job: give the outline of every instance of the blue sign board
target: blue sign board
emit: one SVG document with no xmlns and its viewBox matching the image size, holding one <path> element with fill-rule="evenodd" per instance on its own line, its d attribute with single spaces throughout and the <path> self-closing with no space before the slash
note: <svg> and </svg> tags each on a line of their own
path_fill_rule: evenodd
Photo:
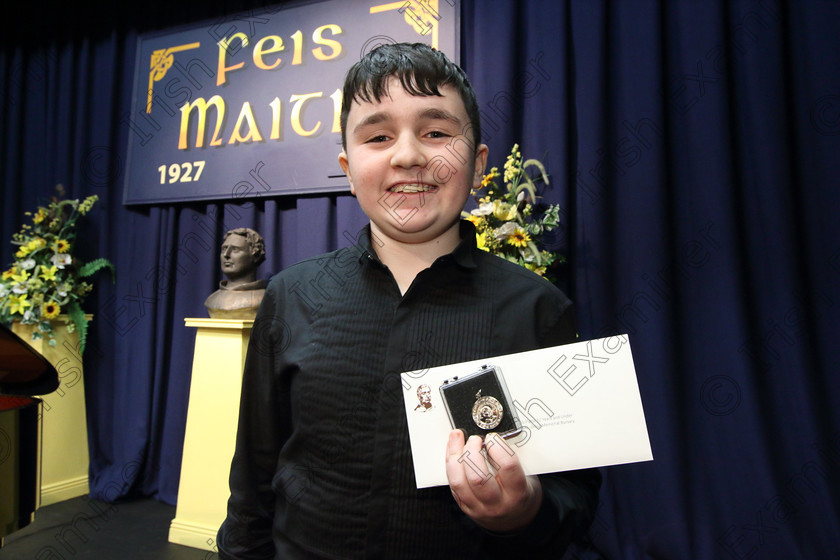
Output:
<svg viewBox="0 0 840 560">
<path fill-rule="evenodd" d="M 282 195 L 339 191 L 350 189 L 336 158 L 341 150 L 339 120 L 343 79 L 347 69 L 373 48 L 387 42 L 424 42 L 441 50 L 458 62 L 458 12 L 456 0 L 327 0 L 257 11 L 174 31 L 145 35 L 139 39 L 131 113 L 122 120 L 130 129 L 124 204 L 152 204 L 199 200 L 231 200 Z"/>
</svg>

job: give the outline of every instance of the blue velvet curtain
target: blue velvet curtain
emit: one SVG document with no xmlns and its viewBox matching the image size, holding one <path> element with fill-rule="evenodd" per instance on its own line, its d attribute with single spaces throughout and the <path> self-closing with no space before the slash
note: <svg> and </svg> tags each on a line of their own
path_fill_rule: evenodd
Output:
<svg viewBox="0 0 840 560">
<path fill-rule="evenodd" d="M 607 468 L 593 539 L 610 558 L 836 558 L 840 532 L 840 435 L 838 353 L 840 286 L 840 72 L 840 3 L 822 0 L 789 4 L 778 0 L 494 2 L 462 2 L 462 61 L 476 88 L 492 164 L 500 166 L 515 141 L 526 157 L 542 158 L 553 178 L 544 198 L 562 205 L 563 228 L 548 243 L 568 256 L 562 286 L 576 302 L 581 338 L 623 333 L 630 335 L 655 461 Z M 264 277 L 302 258 L 345 245 L 366 220 L 350 195 L 339 195 L 255 200 L 244 204 L 205 203 L 126 208 L 121 204 L 135 43 L 138 32 L 231 14 L 257 4 L 210 4 L 190 11 L 144 10 L 134 18 L 76 15 L 75 19 L 31 14 L 32 26 L 54 32 L 5 36 L 0 53 L 0 153 L 3 183 L 2 240 L 9 240 L 28 210 L 47 199 L 58 182 L 75 198 L 97 193 L 101 199 L 84 225 L 82 259 L 105 255 L 118 267 L 116 285 L 101 278 L 87 307 L 95 314 L 85 359 L 92 497 L 109 500 L 145 494 L 172 504 L 176 501 L 194 335 L 182 325 L 184 316 L 204 316 L 203 300 L 219 280 L 217 244 L 225 228 L 250 225 L 265 235 L 269 259 L 260 267 Z M 3 264 L 12 261 L 12 247 L 4 241 L 0 254 Z"/>
</svg>

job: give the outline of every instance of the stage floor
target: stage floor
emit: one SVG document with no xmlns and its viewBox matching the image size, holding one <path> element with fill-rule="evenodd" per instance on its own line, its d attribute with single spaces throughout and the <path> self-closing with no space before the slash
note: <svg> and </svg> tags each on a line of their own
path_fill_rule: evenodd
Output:
<svg viewBox="0 0 840 560">
<path fill-rule="evenodd" d="M 41 558 L 69 558 L 80 560 L 217 560 L 217 555 L 209 551 L 168 543 L 169 524 L 175 516 L 175 507 L 150 499 L 141 499 L 114 504 L 88 500 L 87 495 L 40 508 L 36 513 L 35 519 L 29 526 L 8 536 L 0 550 L 0 559 L 19 560 Z"/>
</svg>

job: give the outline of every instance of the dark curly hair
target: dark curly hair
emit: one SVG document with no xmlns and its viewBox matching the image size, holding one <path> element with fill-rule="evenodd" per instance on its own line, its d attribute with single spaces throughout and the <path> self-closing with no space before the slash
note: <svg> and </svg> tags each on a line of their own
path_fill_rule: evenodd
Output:
<svg viewBox="0 0 840 560">
<path fill-rule="evenodd" d="M 342 140 L 342 145 L 346 150 L 346 130 L 349 111 L 353 101 L 378 102 L 388 94 L 387 87 L 391 77 L 397 78 L 405 91 L 411 95 L 424 96 L 441 96 L 439 88 L 444 85 L 452 86 L 459 94 L 463 102 L 470 121 L 474 150 L 480 144 L 481 135 L 478 105 L 475 94 L 463 70 L 455 64 L 442 52 L 422 43 L 382 44 L 368 53 L 349 70 L 345 78 L 340 119 Z"/>
</svg>

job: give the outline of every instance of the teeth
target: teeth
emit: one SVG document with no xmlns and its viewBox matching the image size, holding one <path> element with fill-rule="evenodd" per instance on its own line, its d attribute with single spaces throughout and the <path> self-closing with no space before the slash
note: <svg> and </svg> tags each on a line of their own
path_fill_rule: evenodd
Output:
<svg viewBox="0 0 840 560">
<path fill-rule="evenodd" d="M 433 187 L 423 184 L 402 184 L 394 186 L 390 189 L 392 192 L 401 193 L 410 193 L 427 192 L 431 191 Z"/>
</svg>

